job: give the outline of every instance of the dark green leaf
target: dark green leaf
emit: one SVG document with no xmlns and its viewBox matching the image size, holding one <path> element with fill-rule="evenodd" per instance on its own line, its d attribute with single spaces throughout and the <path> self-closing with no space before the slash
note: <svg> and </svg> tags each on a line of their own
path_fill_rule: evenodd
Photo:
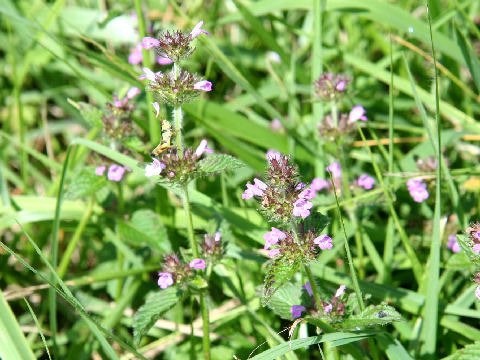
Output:
<svg viewBox="0 0 480 360">
<path fill-rule="evenodd" d="M 69 185 L 65 194 L 65 199 L 76 199 L 94 194 L 102 188 L 107 182 L 106 176 L 98 176 L 93 168 L 89 167 L 82 170 L 79 174 L 74 177 L 72 181 Z"/>
<path fill-rule="evenodd" d="M 280 255 L 267 265 L 267 270 L 264 282 L 263 292 L 262 299 L 262 304 L 265 306 L 278 289 L 288 281 L 291 279 L 298 269 L 301 263 L 299 260 L 292 261 L 284 258 L 282 255 Z"/>
<path fill-rule="evenodd" d="M 370 305 L 361 313 L 357 315 L 354 315 L 345 320 L 341 323 L 339 325 L 343 330 L 352 329 L 364 328 L 369 327 L 376 325 L 386 325 L 394 321 L 401 321 L 402 319 L 401 315 L 392 307 L 383 303 L 379 305 Z"/>
<path fill-rule="evenodd" d="M 302 305 L 302 292 L 299 286 L 289 283 L 287 283 L 279 289 L 271 296 L 270 300 L 267 305 L 272 311 L 281 317 L 287 320 L 292 320 L 291 306 L 296 305 Z"/>
</svg>

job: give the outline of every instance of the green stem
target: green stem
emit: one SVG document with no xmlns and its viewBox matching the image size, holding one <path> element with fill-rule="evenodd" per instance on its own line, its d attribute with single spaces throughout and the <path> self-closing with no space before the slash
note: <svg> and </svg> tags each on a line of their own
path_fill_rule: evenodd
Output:
<svg viewBox="0 0 480 360">
<path fill-rule="evenodd" d="M 118 193 L 117 197 L 118 205 L 117 212 L 122 219 L 123 215 L 124 209 L 123 188 L 121 182 L 118 182 L 117 185 Z M 116 299 L 117 303 L 121 299 L 124 282 L 124 278 L 119 278 L 117 282 L 116 293 Z M 124 254 L 117 249 L 117 257 L 118 271 L 121 272 L 124 266 Z"/>
<path fill-rule="evenodd" d="M 322 303 L 320 298 L 318 289 L 309 265 L 304 265 L 305 272 L 310 283 L 312 290 L 314 299 L 317 305 L 318 312 L 322 310 L 320 308 Z"/>
<path fill-rule="evenodd" d="M 199 253 L 197 244 L 194 237 L 194 233 L 192 216 L 187 185 L 186 184 L 183 188 L 183 201 L 185 216 L 187 227 L 187 231 L 190 244 L 194 258 L 198 258 L 199 257 Z"/>
<path fill-rule="evenodd" d="M 174 110 L 174 114 L 175 130 L 177 131 L 176 136 L 176 144 L 178 152 L 180 158 L 183 158 L 183 144 L 182 129 L 183 115 L 181 106 L 175 106 Z M 180 72 L 180 67 L 176 64 L 178 63 L 174 63 L 173 65 L 174 77 L 176 81 L 178 77 Z"/>
<path fill-rule="evenodd" d="M 200 296 L 200 306 L 202 315 L 203 329 L 203 350 L 205 359 L 208 360 L 210 359 L 210 348 L 209 325 L 209 316 L 208 307 L 206 303 L 205 297 L 202 293 Z"/>
<path fill-rule="evenodd" d="M 348 239 L 345 228 L 342 215 L 341 213 L 337 195 L 334 182 L 331 173 L 330 173 L 333 190 L 336 202 L 340 220 L 345 239 L 344 244 L 345 242 L 345 247 L 348 261 L 353 284 L 357 297 L 358 304 L 362 312 L 365 308 L 362 295 L 359 284 L 355 269 L 353 265 L 353 261 L 349 245 Z"/>
</svg>

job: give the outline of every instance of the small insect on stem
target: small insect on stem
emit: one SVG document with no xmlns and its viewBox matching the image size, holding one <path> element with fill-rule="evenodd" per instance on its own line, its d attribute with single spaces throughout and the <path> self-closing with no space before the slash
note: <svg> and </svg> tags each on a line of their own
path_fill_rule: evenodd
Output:
<svg viewBox="0 0 480 360">
<path fill-rule="evenodd" d="M 161 127 L 162 125 L 161 131 L 162 129 L 162 140 L 152 151 L 151 156 L 154 157 L 158 156 L 167 150 L 175 147 L 175 145 L 171 145 L 171 140 L 174 135 L 178 132 L 178 130 L 172 131 L 172 126 L 168 120 L 162 120 Z"/>
</svg>

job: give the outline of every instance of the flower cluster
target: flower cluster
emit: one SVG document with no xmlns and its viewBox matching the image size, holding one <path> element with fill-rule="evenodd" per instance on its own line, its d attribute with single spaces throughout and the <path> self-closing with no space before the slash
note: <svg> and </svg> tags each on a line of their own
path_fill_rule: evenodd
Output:
<svg viewBox="0 0 480 360">
<path fill-rule="evenodd" d="M 213 234 L 205 234 L 204 239 L 200 245 L 202 249 L 203 254 L 205 258 L 211 258 L 216 259 L 222 256 L 224 251 L 222 246 L 222 242 L 221 233 L 218 231 Z"/>
<path fill-rule="evenodd" d="M 132 113 L 135 107 L 130 101 L 142 92 L 136 87 L 131 87 L 128 91 L 125 97 L 120 100 L 117 95 L 113 95 L 113 103 L 106 103 L 107 110 L 106 114 L 102 117 L 103 125 L 103 134 L 110 139 L 110 141 L 116 142 L 120 141 L 126 137 L 130 136 L 133 131 L 131 117 Z"/>
<path fill-rule="evenodd" d="M 287 260 L 291 259 L 293 260 L 299 257 L 299 253 L 301 253 L 303 259 L 313 260 L 318 256 L 318 249 L 323 250 L 329 250 L 333 248 L 332 238 L 325 234 L 317 236 L 311 231 L 308 231 L 299 235 L 296 235 L 288 231 L 282 231 L 274 227 L 272 227 L 270 232 L 266 233 L 264 236 L 265 243 L 264 250 L 269 250 L 268 255 L 271 259 L 281 254 Z"/>
<path fill-rule="evenodd" d="M 341 192 L 341 185 L 342 171 L 340 163 L 335 162 L 326 167 L 326 171 L 330 172 L 332 176 L 335 187 L 337 192 Z M 367 174 L 363 174 L 357 179 L 356 179 L 352 185 L 354 187 L 362 187 L 366 190 L 371 190 L 373 187 L 376 180 Z M 332 185 L 328 180 L 321 178 L 314 178 L 310 186 L 311 189 L 315 191 L 332 190 Z"/>
<path fill-rule="evenodd" d="M 131 171 L 131 169 L 117 164 L 111 164 L 108 169 L 107 176 L 108 180 L 117 182 L 121 181 L 125 173 L 125 171 Z M 95 174 L 99 176 L 103 176 L 105 173 L 106 169 L 106 165 L 102 165 L 95 168 Z"/>
<path fill-rule="evenodd" d="M 355 105 L 348 114 L 342 113 L 340 114 L 338 119 L 334 119 L 331 114 L 325 116 L 322 122 L 318 123 L 318 130 L 320 135 L 328 139 L 334 139 L 338 137 L 343 134 L 356 130 L 355 122 L 359 121 L 367 121 L 366 110 L 360 105 Z"/>
<path fill-rule="evenodd" d="M 158 158 L 153 158 L 153 162 L 145 166 L 145 176 L 150 177 L 160 175 L 163 179 L 176 184 L 187 184 L 193 177 L 194 173 L 197 169 L 197 165 L 202 156 L 206 152 L 211 154 L 214 150 L 208 149 L 207 142 L 204 138 L 194 152 L 191 148 L 184 149 L 183 157 L 179 156 L 177 149 L 173 147 L 168 149 L 165 153 L 161 154 Z"/>
<path fill-rule="evenodd" d="M 478 222 L 471 224 L 466 230 L 466 234 L 468 235 L 472 249 L 475 253 L 480 253 L 480 222 Z"/>
<path fill-rule="evenodd" d="M 159 56 L 167 58 L 174 62 L 177 62 L 182 59 L 188 58 L 193 53 L 195 49 L 190 46 L 191 41 L 201 34 L 211 35 L 207 31 L 201 28 L 203 25 L 203 21 L 199 21 L 189 34 L 177 30 L 173 32 L 166 31 L 159 34 L 158 38 L 144 37 L 141 46 L 148 50 L 154 48 L 155 48 Z"/>
<path fill-rule="evenodd" d="M 139 79 L 145 79 L 149 80 L 147 91 L 153 91 L 159 102 L 165 103 L 171 106 L 177 106 L 194 100 L 202 92 L 208 92 L 212 90 L 212 83 L 206 80 L 201 80 L 196 74 L 192 74 L 182 69 L 177 75 L 174 70 L 164 73 L 159 72 L 155 73 L 148 68 L 143 68 L 144 74 L 139 77 Z"/>
<path fill-rule="evenodd" d="M 269 165 L 265 182 L 255 178 L 253 184 L 247 183 L 247 188 L 242 195 L 242 199 L 250 199 L 255 197 L 259 200 L 261 205 L 260 210 L 263 213 L 272 221 L 287 224 L 297 217 L 300 217 L 304 219 L 310 215 L 310 210 L 314 205 L 309 201 L 316 196 L 315 192 L 308 188 L 298 180 L 299 177 L 297 168 L 290 163 L 290 157 L 281 155 L 280 153 L 274 151 L 270 151 L 266 154 Z"/>
<path fill-rule="evenodd" d="M 181 284 L 183 283 L 194 275 L 194 270 L 205 269 L 206 265 L 205 261 L 202 259 L 195 259 L 191 260 L 188 264 L 183 264 L 175 253 L 171 255 L 166 255 L 164 259 L 164 264 L 161 272 L 158 273 L 158 285 L 161 289 L 165 289 L 174 284 Z"/>
<path fill-rule="evenodd" d="M 323 101 L 329 101 L 337 99 L 344 95 L 347 85 L 352 81 L 349 77 L 343 74 L 323 73 L 314 83 L 315 91 L 316 95 Z"/>
<path fill-rule="evenodd" d="M 306 312 L 314 314 L 315 313 L 327 318 L 331 321 L 337 320 L 344 315 L 345 311 L 345 303 L 341 301 L 341 299 L 346 289 L 346 285 L 341 285 L 337 290 L 335 294 L 331 299 L 330 302 L 328 302 L 321 300 L 321 304 L 316 304 L 314 297 L 312 288 L 310 283 L 308 281 L 304 287 L 310 298 L 311 306 L 307 307 L 302 305 L 293 305 L 290 310 L 292 314 L 292 319 L 298 318 L 302 316 L 302 313 Z"/>
<path fill-rule="evenodd" d="M 421 179 L 411 179 L 407 181 L 407 188 L 411 196 L 414 200 L 416 202 L 420 203 L 427 199 L 429 197 L 429 193 L 427 189 L 427 184 Z"/>
</svg>

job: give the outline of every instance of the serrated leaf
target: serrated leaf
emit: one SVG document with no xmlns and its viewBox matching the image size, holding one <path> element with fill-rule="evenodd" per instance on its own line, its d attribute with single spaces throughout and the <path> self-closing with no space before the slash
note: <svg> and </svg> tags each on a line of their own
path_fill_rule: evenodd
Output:
<svg viewBox="0 0 480 360">
<path fill-rule="evenodd" d="M 465 235 L 461 235 L 457 234 L 457 241 L 459 244 L 461 248 L 466 255 L 470 261 L 472 263 L 479 268 L 480 264 L 480 254 L 474 252 L 473 249 L 473 244 L 469 237 Z"/>
<path fill-rule="evenodd" d="M 103 113 L 101 110 L 87 103 L 81 102 L 76 102 L 68 98 L 68 102 L 77 109 L 88 124 L 92 127 L 103 128 L 103 120 L 102 122 Z"/>
<path fill-rule="evenodd" d="M 198 162 L 197 167 L 196 173 L 200 176 L 211 176 L 223 171 L 232 170 L 246 166 L 243 162 L 229 155 L 223 154 L 212 154 L 207 156 Z"/>
<path fill-rule="evenodd" d="M 146 243 L 151 247 L 163 253 L 171 252 L 171 249 L 167 231 L 158 214 L 148 209 L 142 209 L 134 212 L 129 222 L 120 222 L 118 226 L 118 230 L 122 239 L 128 242 L 138 244 Z"/>
<path fill-rule="evenodd" d="M 470 344 L 459 350 L 455 353 L 443 359 L 444 360 L 475 360 L 480 359 L 480 342 L 477 341 L 476 343 Z"/>
<path fill-rule="evenodd" d="M 292 321 L 292 317 L 291 308 L 294 305 L 302 305 L 302 292 L 299 286 L 289 283 L 287 283 L 279 289 L 271 296 L 270 300 L 267 305 L 274 313 L 278 315 L 284 319 Z"/>
<path fill-rule="evenodd" d="M 267 265 L 267 270 L 264 282 L 262 298 L 262 305 L 264 306 L 268 303 L 270 299 L 281 286 L 291 279 L 298 269 L 302 261 L 296 260 L 292 261 L 284 258 L 282 255 L 280 255 Z"/>
<path fill-rule="evenodd" d="M 311 230 L 313 233 L 318 234 L 327 226 L 329 222 L 329 218 L 319 213 L 313 213 L 304 220 L 302 225 L 305 232 L 309 230 Z"/>
<path fill-rule="evenodd" d="M 386 325 L 394 321 L 401 321 L 402 319 L 401 315 L 392 307 L 383 303 L 379 305 L 370 305 L 363 311 L 360 314 L 351 316 L 338 325 L 342 330 L 350 329 L 364 328 L 378 325 Z"/>
<path fill-rule="evenodd" d="M 74 177 L 71 183 L 69 184 L 65 193 L 65 199 L 76 199 L 94 194 L 102 188 L 107 182 L 107 178 L 104 176 L 99 176 L 95 174 L 95 170 L 90 167 L 80 171 L 80 173 Z"/>
<path fill-rule="evenodd" d="M 159 290 L 148 294 L 145 303 L 139 309 L 134 318 L 133 326 L 134 328 L 134 342 L 137 346 L 141 339 L 161 316 L 164 313 L 174 306 L 180 300 L 181 294 L 180 290 L 173 286 L 163 290 Z"/>
</svg>

